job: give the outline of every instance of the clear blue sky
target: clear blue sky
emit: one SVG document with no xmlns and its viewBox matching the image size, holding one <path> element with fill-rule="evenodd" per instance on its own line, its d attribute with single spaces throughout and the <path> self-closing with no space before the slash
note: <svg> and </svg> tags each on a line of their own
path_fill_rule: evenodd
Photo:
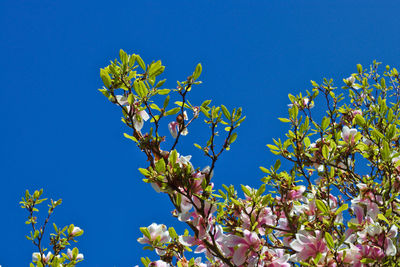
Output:
<svg viewBox="0 0 400 267">
<path fill-rule="evenodd" d="M 176 80 L 186 79 L 199 61 L 203 66 L 202 85 L 192 92 L 192 103 L 199 103 L 210 98 L 217 104 L 224 104 L 228 107 L 242 106 L 247 119 L 240 130 L 238 139 L 230 151 L 223 156 L 215 172 L 214 181 L 217 185 L 226 184 L 259 186 L 262 174 L 258 167 L 273 164 L 274 159 L 265 146 L 275 137 L 280 137 L 286 129 L 276 118 L 286 116 L 287 94 L 307 90 L 311 79 L 318 81 L 323 77 L 332 77 L 338 82 L 354 71 L 357 63 L 368 65 L 375 59 L 391 65 L 400 63 L 399 6 L 393 1 L 205 1 L 47 1 L 0 1 L 0 50 L 2 62 L 0 66 L 1 87 L 0 108 L 1 124 L 0 141 L 1 192 L 0 196 L 1 220 L 0 264 L 5 267 L 27 266 L 34 248 L 24 236 L 30 229 L 23 223 L 27 214 L 17 205 L 24 191 L 44 188 L 46 196 L 63 199 L 65 203 L 56 211 L 55 222 L 60 225 L 73 223 L 86 230 L 78 245 L 86 257 L 82 267 L 112 266 L 126 267 L 141 263 L 142 247 L 135 240 L 140 236 L 139 227 L 149 225 L 153 222 L 178 225 L 170 214 L 172 207 L 165 195 L 156 194 L 149 185 L 142 183 L 137 168 L 146 166 L 145 158 L 132 143 L 123 137 L 124 127 L 120 121 L 120 111 L 108 102 L 97 90 L 101 85 L 99 69 L 117 56 L 120 47 L 130 53 L 138 53 L 147 61 L 161 59 L 167 67 L 163 77 L 168 79 L 166 86 L 174 87 Z M 207 161 L 190 143 L 203 140 L 194 127 L 179 150 L 183 155 L 192 154 L 194 164 L 199 167 L 207 166 Z"/>
</svg>

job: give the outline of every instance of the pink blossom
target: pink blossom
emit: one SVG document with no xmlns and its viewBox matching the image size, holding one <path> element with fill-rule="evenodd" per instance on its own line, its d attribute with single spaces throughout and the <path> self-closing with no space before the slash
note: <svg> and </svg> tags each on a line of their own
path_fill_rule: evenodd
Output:
<svg viewBox="0 0 400 267">
<path fill-rule="evenodd" d="M 128 114 L 133 117 L 133 125 L 136 130 L 139 131 L 143 128 L 144 122 L 144 121 L 148 121 L 149 117 L 148 113 L 144 110 L 138 110 L 136 106 L 138 105 L 138 103 L 134 103 L 131 105 L 129 104 L 128 99 L 126 96 L 120 95 L 116 95 L 115 98 L 116 98 L 116 102 L 120 104 L 121 106 L 125 106 L 126 109 Z"/>
<path fill-rule="evenodd" d="M 183 125 L 177 121 L 173 121 L 168 124 L 168 128 L 173 138 L 177 138 L 179 131 L 181 131 L 181 135 L 185 136 L 188 134 L 188 130 L 187 127 L 184 127 L 182 130 Z M 184 120 L 188 120 L 188 117 L 186 111 L 184 111 L 183 114 Z"/>
<path fill-rule="evenodd" d="M 305 186 L 301 186 L 303 185 L 299 186 L 294 189 L 290 190 L 288 194 L 288 198 L 291 200 L 297 200 L 303 197 L 303 193 L 304 193 L 306 189 Z"/>
<path fill-rule="evenodd" d="M 169 267 L 170 265 L 168 263 L 161 260 L 157 260 L 159 261 L 152 262 L 148 265 L 150 266 L 159 267 Z"/>
<path fill-rule="evenodd" d="M 175 121 L 173 121 L 169 123 L 168 126 L 170 133 L 171 134 L 173 138 L 177 138 L 178 132 L 179 123 Z"/>
<path fill-rule="evenodd" d="M 78 236 L 83 234 L 83 230 L 82 229 L 78 227 L 74 227 L 70 234 L 72 236 Z"/>
<path fill-rule="evenodd" d="M 290 260 L 290 255 L 285 253 L 284 249 L 269 249 L 264 247 L 262 251 L 262 259 L 264 263 L 264 266 L 271 267 L 288 267 L 292 266 L 288 263 L 289 258 Z"/>
<path fill-rule="evenodd" d="M 353 76 L 351 76 L 346 79 L 344 79 L 344 82 L 350 87 L 357 90 L 361 88 L 361 86 L 357 84 L 355 84 L 355 77 Z"/>
<path fill-rule="evenodd" d="M 253 209 L 253 207 L 249 206 L 244 210 L 242 211 L 240 217 L 242 221 L 242 226 L 246 229 L 250 229 L 253 221 L 253 224 L 257 217 L 257 221 L 258 223 L 257 225 L 257 229 L 259 234 L 264 235 L 265 233 L 265 228 L 263 227 L 270 225 L 270 226 L 275 225 L 276 217 L 272 212 L 272 211 L 269 207 L 265 207 L 258 210 Z"/>
<path fill-rule="evenodd" d="M 142 244 L 147 244 L 151 245 L 154 241 L 158 241 L 158 243 L 162 243 L 160 244 L 166 243 L 171 241 L 171 236 L 170 238 L 169 233 L 166 226 L 162 224 L 160 224 L 152 223 L 151 225 L 147 227 L 148 230 L 150 234 L 150 240 L 145 234 L 142 238 L 138 238 L 137 241 Z"/>
<path fill-rule="evenodd" d="M 44 262 L 47 263 L 55 256 L 51 253 L 53 252 L 48 252 L 46 256 L 43 254 L 38 253 L 40 252 L 36 252 L 32 254 L 32 260 L 33 262 L 37 262 L 41 260 L 42 258 Z M 60 258 L 59 254 L 58 256 L 57 254 L 56 258 Z"/>
<path fill-rule="evenodd" d="M 84 258 L 83 254 L 79 253 L 80 254 L 77 254 L 76 258 L 74 258 L 73 253 L 73 251 L 72 250 L 68 248 L 67 253 L 68 258 L 71 260 L 83 260 Z"/>
<path fill-rule="evenodd" d="M 312 100 L 310 103 L 310 99 L 306 97 L 303 98 L 299 101 L 294 103 L 297 107 L 301 109 L 308 108 L 312 108 L 314 107 L 314 103 Z M 293 107 L 293 104 L 288 104 L 288 107 Z"/>
<path fill-rule="evenodd" d="M 354 118 L 356 115 L 361 115 L 361 117 L 363 113 L 362 112 L 360 109 L 353 109 L 355 110 L 351 110 L 353 111 L 351 112 Z"/>
<path fill-rule="evenodd" d="M 316 229 L 314 237 L 311 233 L 304 230 L 300 230 L 296 235 L 296 239 L 290 243 L 291 248 L 296 251 L 296 257 L 298 260 L 307 261 L 310 257 L 313 258 L 319 253 L 323 254 L 327 252 L 328 250 L 324 240 L 321 236 L 321 232 Z"/>
<path fill-rule="evenodd" d="M 259 248 L 261 242 L 257 234 L 246 229 L 243 232 L 243 237 L 235 236 L 237 235 L 232 235 L 227 237 L 227 246 L 232 247 L 236 247 L 234 254 L 232 259 L 234 264 L 239 266 L 245 263 L 247 258 L 251 257 L 256 254 L 256 252 Z"/>
<path fill-rule="evenodd" d="M 350 129 L 348 126 L 343 126 L 341 135 L 343 140 L 346 142 L 349 142 L 350 139 L 352 143 L 354 142 L 354 138 L 357 133 L 357 129 L 353 128 Z"/>
</svg>

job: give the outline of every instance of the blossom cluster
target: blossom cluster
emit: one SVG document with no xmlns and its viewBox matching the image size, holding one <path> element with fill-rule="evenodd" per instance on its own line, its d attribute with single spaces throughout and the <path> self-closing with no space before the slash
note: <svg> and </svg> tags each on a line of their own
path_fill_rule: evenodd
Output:
<svg viewBox="0 0 400 267">
<path fill-rule="evenodd" d="M 181 222 L 185 223 L 190 230 L 179 236 L 173 228 L 154 223 L 140 229 L 144 236 L 137 241 L 156 251 L 159 259 L 141 258 L 144 266 L 293 266 L 297 264 L 304 266 L 385 266 L 399 262 L 398 224 L 400 213 L 400 150 L 398 122 L 400 115 L 400 105 L 398 99 L 400 95 L 399 75 L 396 69 L 388 67 L 382 77 L 377 71 L 379 63 L 375 62 L 368 71 L 357 65 L 357 71 L 344 81 L 343 91 L 348 93 L 348 101 L 331 80 L 325 78 L 321 84 L 312 81 L 312 90 L 305 95 L 290 96 L 289 117 L 279 119 L 291 126 L 283 139 L 274 140 L 274 145 L 268 145 L 272 153 L 291 164 L 288 170 L 281 170 L 280 159 L 269 169 L 260 167 L 265 174 L 260 187 L 255 189 L 242 185 L 244 197 L 240 198 L 234 186 L 223 186 L 224 190 L 218 189 L 212 181 L 216 164 L 223 152 L 228 150 L 237 137 L 236 129 L 244 120 L 241 108 L 229 111 L 224 105 L 211 107 L 209 99 L 194 107 L 187 99 L 187 95 L 198 82 L 202 67 L 199 63 L 193 74 L 178 84 L 176 89 L 159 89 L 165 81 L 156 82 L 156 78 L 164 69 L 159 60 L 146 66 L 138 55 L 127 55 L 123 50 L 120 54 L 121 63 L 114 63 L 102 70 L 101 75 L 106 88 L 100 90 L 110 101 L 119 105 L 124 113 L 123 122 L 134 131 L 132 136 L 126 134 L 146 155 L 150 166 L 139 169 L 145 179 L 157 191 L 168 195 L 174 207 L 172 214 Z M 210 161 L 210 167 L 195 168 L 191 162 L 191 156 L 181 156 L 176 149 L 180 137 L 188 134 L 191 123 L 200 116 L 200 112 L 205 116 L 204 121 L 211 131 L 210 137 L 205 145 L 195 144 Z M 316 107 L 318 97 L 323 99 L 327 112 L 314 114 L 312 108 Z M 181 98 L 176 107 L 168 110 L 170 93 L 177 93 Z M 164 142 L 170 138 L 160 134 L 164 129 L 168 129 L 174 145 L 166 151 Z M 225 125 L 225 138 L 218 147 L 217 138 L 221 135 L 216 130 L 219 125 Z M 167 95 L 160 107 L 150 99 L 157 95 Z M 165 127 L 161 123 L 161 119 L 176 115 Z M 135 61 L 142 69 L 144 73 L 133 72 Z M 148 119 L 153 126 L 150 131 L 143 133 Z M 193 114 L 192 119 L 187 115 L 190 110 Z M 386 86 L 385 77 L 391 84 Z M 115 93 L 122 88 L 122 94 Z"/>
</svg>

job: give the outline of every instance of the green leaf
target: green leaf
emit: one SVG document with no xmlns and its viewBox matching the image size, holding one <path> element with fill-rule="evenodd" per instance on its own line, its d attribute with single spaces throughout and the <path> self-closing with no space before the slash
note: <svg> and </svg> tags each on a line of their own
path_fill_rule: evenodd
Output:
<svg viewBox="0 0 400 267">
<path fill-rule="evenodd" d="M 330 123 L 330 119 L 328 117 L 324 117 L 322 120 L 321 126 L 322 130 L 324 130 L 328 127 Z"/>
<path fill-rule="evenodd" d="M 317 208 L 322 212 L 324 213 L 328 213 L 329 210 L 328 209 L 324 202 L 318 199 L 315 200 Z"/>
<path fill-rule="evenodd" d="M 172 227 L 171 226 L 168 230 L 169 234 L 171 237 L 171 238 L 175 239 L 179 237 L 178 236 L 174 228 Z"/>
<path fill-rule="evenodd" d="M 366 263 L 366 264 L 370 263 L 374 263 L 376 261 L 374 259 L 368 258 L 364 258 L 359 261 L 362 263 Z"/>
<path fill-rule="evenodd" d="M 158 88 L 162 86 L 166 81 L 166 79 L 164 79 L 160 81 L 156 84 L 156 86 L 154 87 Z"/>
<path fill-rule="evenodd" d="M 202 106 L 200 106 L 200 109 L 203 114 L 208 118 L 210 118 L 210 116 L 209 111 Z"/>
<path fill-rule="evenodd" d="M 161 174 L 165 172 L 166 167 L 165 162 L 163 158 L 162 158 L 155 163 L 155 168 L 157 172 Z"/>
<path fill-rule="evenodd" d="M 325 159 L 328 159 L 329 157 L 329 147 L 328 149 L 327 145 L 323 145 L 322 150 L 322 154 Z"/>
<path fill-rule="evenodd" d="M 157 89 L 157 94 L 161 95 L 165 95 L 169 94 L 171 90 L 169 89 L 159 89 L 158 91 Z"/>
<path fill-rule="evenodd" d="M 151 236 L 149 231 L 147 227 L 140 227 L 140 231 L 142 232 L 144 236 L 148 238 L 150 240 L 151 240 Z"/>
<path fill-rule="evenodd" d="M 147 177 L 150 176 L 150 172 L 146 169 L 142 168 L 139 168 L 139 172 L 143 175 Z"/>
<path fill-rule="evenodd" d="M 98 89 L 105 97 L 109 98 L 110 96 L 110 95 L 107 89 Z"/>
<path fill-rule="evenodd" d="M 389 223 L 388 219 L 382 214 L 380 213 L 377 215 L 378 219 L 379 219 L 386 222 L 388 225 Z"/>
<path fill-rule="evenodd" d="M 356 114 L 355 119 L 356 122 L 359 126 L 364 127 L 364 126 L 366 123 L 365 119 L 359 114 Z"/>
<path fill-rule="evenodd" d="M 144 62 L 140 56 L 139 55 L 135 55 L 136 59 L 136 60 L 141 68 L 145 71 L 146 71 L 146 67 Z"/>
<path fill-rule="evenodd" d="M 133 105 L 134 101 L 134 95 L 131 93 L 130 93 L 127 100 L 130 105 Z"/>
<path fill-rule="evenodd" d="M 361 64 L 357 64 L 357 69 L 358 73 L 360 73 L 361 74 L 363 70 L 362 65 Z"/>
<path fill-rule="evenodd" d="M 196 67 L 196 68 L 193 74 L 193 79 L 196 80 L 198 79 L 202 72 L 202 65 L 199 63 Z"/>
<path fill-rule="evenodd" d="M 168 105 L 170 98 L 169 94 L 164 101 L 163 106 L 164 111 Z"/>
<path fill-rule="evenodd" d="M 278 118 L 280 121 L 286 123 L 291 122 L 290 119 L 284 118 Z"/>
<path fill-rule="evenodd" d="M 123 65 L 127 65 L 128 63 L 128 56 L 126 52 L 124 52 L 121 48 L 119 54 L 122 64 L 123 62 Z"/>
<path fill-rule="evenodd" d="M 306 148 L 310 147 L 311 143 L 310 139 L 307 137 L 305 137 L 304 140 L 304 144 Z"/>
<path fill-rule="evenodd" d="M 107 88 L 109 88 L 111 84 L 111 78 L 108 73 L 105 69 L 100 69 L 100 76 L 104 84 Z"/>
<path fill-rule="evenodd" d="M 268 169 L 267 169 L 264 167 L 260 166 L 259 168 L 261 168 L 259 169 L 265 173 L 269 173 Z"/>
<path fill-rule="evenodd" d="M 141 97 L 143 98 L 144 97 L 148 94 L 148 91 L 143 81 L 139 80 L 136 80 L 133 84 L 135 92 Z"/>
<path fill-rule="evenodd" d="M 385 140 L 383 140 L 383 150 L 381 150 L 382 158 L 385 161 L 389 161 L 390 159 L 390 150 L 388 142 Z"/>
<path fill-rule="evenodd" d="M 265 184 L 262 184 L 258 190 L 257 189 L 256 196 L 260 197 L 258 196 L 260 196 L 265 192 L 266 186 Z"/>
<path fill-rule="evenodd" d="M 343 205 L 336 210 L 335 215 L 337 215 L 342 212 L 348 209 L 348 204 L 345 204 Z"/>
<path fill-rule="evenodd" d="M 206 100 L 200 105 L 203 107 L 204 107 L 208 106 L 211 102 L 211 100 Z"/>
<path fill-rule="evenodd" d="M 321 252 L 318 252 L 316 256 L 313 260 L 314 264 L 318 265 L 319 262 L 322 256 Z"/>
<path fill-rule="evenodd" d="M 170 164 L 175 165 L 177 161 L 178 155 L 177 157 L 177 152 L 178 151 L 174 150 L 170 153 L 169 158 L 169 163 L 172 163 Z"/>
<path fill-rule="evenodd" d="M 384 139 L 384 135 L 377 130 L 375 128 L 371 127 L 372 128 L 372 132 L 371 133 L 373 137 L 375 137 L 376 140 Z"/>
<path fill-rule="evenodd" d="M 267 147 L 271 149 L 272 150 L 279 150 L 279 148 L 277 146 L 269 144 L 267 144 Z"/>
<path fill-rule="evenodd" d="M 134 55 L 130 55 L 132 56 L 129 56 L 129 67 L 132 68 L 135 63 L 136 57 Z"/>
<path fill-rule="evenodd" d="M 184 103 L 181 101 L 175 101 L 174 103 L 180 107 L 184 106 L 186 108 L 190 109 L 191 107 L 185 103 Z"/>
<path fill-rule="evenodd" d="M 239 121 L 236 122 L 235 126 L 238 127 L 246 118 L 246 116 L 242 117 Z"/>
<path fill-rule="evenodd" d="M 278 158 L 274 165 L 274 168 L 275 172 L 278 171 L 281 165 L 281 162 Z"/>
<path fill-rule="evenodd" d="M 202 147 L 196 143 L 194 143 L 194 146 L 199 149 L 202 150 Z"/>
<path fill-rule="evenodd" d="M 293 120 L 297 120 L 296 119 L 298 115 L 298 108 L 296 104 L 293 104 L 292 108 L 290 109 L 291 113 L 291 117 Z"/>
<path fill-rule="evenodd" d="M 250 191 L 246 186 L 242 185 L 241 186 L 242 190 L 246 195 L 250 197 L 251 196 L 251 192 Z"/>
<path fill-rule="evenodd" d="M 231 115 L 228 110 L 224 105 L 221 105 L 221 108 L 224 115 L 230 122 L 231 119 Z"/>
<path fill-rule="evenodd" d="M 160 60 L 156 62 L 151 64 L 149 68 L 149 72 L 148 70 L 149 76 L 156 76 L 160 75 L 164 70 L 165 68 L 166 67 L 162 66 L 162 64 Z"/>
<path fill-rule="evenodd" d="M 34 234 L 33 239 L 35 239 L 40 236 L 38 235 L 40 234 L 38 230 L 35 230 Z"/>
<path fill-rule="evenodd" d="M 177 107 L 175 108 L 174 108 L 166 112 L 166 115 L 174 115 L 178 113 L 181 109 L 182 108 Z"/>
<path fill-rule="evenodd" d="M 153 103 L 151 105 L 150 103 L 150 108 L 158 111 L 162 111 L 161 110 L 158 106 L 157 104 Z"/>
<path fill-rule="evenodd" d="M 235 131 L 230 137 L 228 141 L 228 144 L 232 144 L 237 138 L 237 134 Z"/>
<path fill-rule="evenodd" d="M 127 134 L 128 133 L 124 133 L 124 137 L 130 139 L 135 142 L 138 142 L 136 138 L 132 136 Z"/>
<path fill-rule="evenodd" d="M 325 232 L 325 240 L 329 248 L 332 250 L 334 249 L 334 242 L 332 236 L 327 232 Z"/>
</svg>

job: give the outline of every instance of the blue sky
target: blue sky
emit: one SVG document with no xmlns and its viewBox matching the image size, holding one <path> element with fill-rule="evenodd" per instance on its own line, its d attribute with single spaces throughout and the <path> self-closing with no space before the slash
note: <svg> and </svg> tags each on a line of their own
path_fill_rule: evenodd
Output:
<svg viewBox="0 0 400 267">
<path fill-rule="evenodd" d="M 1 87 L 0 110 L 2 124 L 0 133 L 1 147 L 0 159 L 2 192 L 0 196 L 2 240 L 0 244 L 0 265 L 5 266 L 27 266 L 35 249 L 24 236 L 30 230 L 24 223 L 27 214 L 17 205 L 24 191 L 44 188 L 46 196 L 56 199 L 63 198 L 64 204 L 55 213 L 54 221 L 59 225 L 73 223 L 86 230 L 78 245 L 86 260 L 79 266 L 133 266 L 140 263 L 143 248 L 135 241 L 140 236 L 139 227 L 156 222 L 183 229 L 171 216 L 172 206 L 165 195 L 158 194 L 148 185 L 141 182 L 142 177 L 137 169 L 146 165 L 145 158 L 122 133 L 126 130 L 120 120 L 120 111 L 106 100 L 97 90 L 102 86 L 98 70 L 117 56 L 120 49 L 141 55 L 146 62 L 161 59 L 166 67 L 163 77 L 168 79 L 165 87 L 174 87 L 176 80 L 184 80 L 199 62 L 203 64 L 202 85 L 191 92 L 191 102 L 200 104 L 204 99 L 212 99 L 216 105 L 224 104 L 229 108 L 242 106 L 247 119 L 239 130 L 239 137 L 229 152 L 223 155 L 215 171 L 214 181 L 217 185 L 226 184 L 259 186 L 262 174 L 258 167 L 272 165 L 275 159 L 265 146 L 275 137 L 281 137 L 286 129 L 276 118 L 286 116 L 287 93 L 294 94 L 309 88 L 309 80 L 321 81 L 322 77 L 334 78 L 338 83 L 354 71 L 357 63 L 368 66 L 374 58 L 388 65 L 396 65 L 400 59 L 400 44 L 398 5 L 393 1 L 273 1 L 112 1 L 6 1 L 0 1 L 0 47 L 2 62 L 0 66 Z M 203 167 L 209 163 L 191 144 L 195 141 L 200 143 L 207 137 L 199 135 L 199 122 L 178 148 L 182 155 L 192 154 L 194 166 Z"/>
</svg>

